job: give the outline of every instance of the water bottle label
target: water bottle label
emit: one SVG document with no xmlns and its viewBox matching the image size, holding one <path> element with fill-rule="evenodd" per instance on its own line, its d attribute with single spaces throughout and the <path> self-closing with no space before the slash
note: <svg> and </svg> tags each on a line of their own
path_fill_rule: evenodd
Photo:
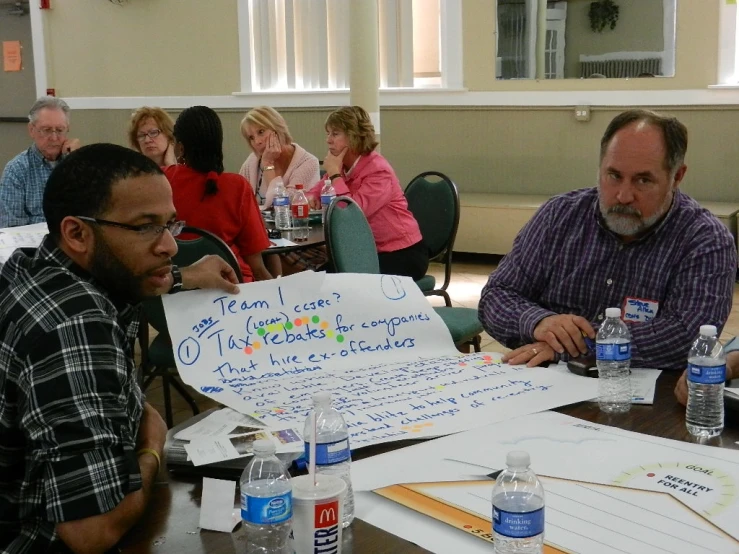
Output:
<svg viewBox="0 0 739 554">
<path fill-rule="evenodd" d="M 493 506 L 493 528 L 494 532 L 507 537 L 518 538 L 526 538 L 535 536 L 544 532 L 544 508 L 529 512 L 509 512 Z"/>
<path fill-rule="evenodd" d="M 277 207 L 280 206 L 289 206 L 289 197 L 287 196 L 278 197 L 280 196 L 273 198 L 273 206 Z"/>
<path fill-rule="evenodd" d="M 316 465 L 331 465 L 343 462 L 350 459 L 350 452 L 348 438 L 330 443 L 320 443 L 316 444 Z M 310 462 L 309 450 L 310 444 L 306 440 L 305 445 L 305 456 L 307 461 Z"/>
<path fill-rule="evenodd" d="M 308 204 L 294 204 L 290 207 L 292 208 L 292 213 L 293 217 L 299 219 L 308 218 L 310 209 Z"/>
<path fill-rule="evenodd" d="M 626 361 L 631 359 L 631 344 L 629 343 L 616 344 L 610 343 L 603 344 L 599 342 L 596 346 L 596 359 L 599 361 Z"/>
<path fill-rule="evenodd" d="M 701 366 L 693 364 L 688 364 L 688 380 L 694 383 L 703 384 L 720 384 L 725 382 L 726 378 L 726 365 L 714 366 Z"/>
<path fill-rule="evenodd" d="M 321 202 L 322 206 L 327 206 L 330 204 L 334 197 L 333 195 L 322 195 L 321 198 Z"/>
<path fill-rule="evenodd" d="M 287 492 L 281 495 L 273 497 L 258 497 L 250 496 L 244 493 L 241 494 L 241 516 L 244 521 L 254 524 L 277 524 L 282 523 L 288 520 L 292 517 L 292 492 Z"/>
</svg>

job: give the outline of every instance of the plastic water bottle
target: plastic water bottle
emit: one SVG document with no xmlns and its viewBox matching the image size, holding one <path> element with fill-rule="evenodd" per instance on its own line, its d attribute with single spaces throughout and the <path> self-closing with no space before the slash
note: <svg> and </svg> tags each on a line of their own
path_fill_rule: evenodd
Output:
<svg viewBox="0 0 739 554">
<path fill-rule="evenodd" d="M 285 230 L 291 228 L 290 205 L 290 197 L 288 192 L 281 177 L 277 177 L 276 180 L 273 203 L 275 219 L 275 227 L 281 230 Z"/>
<path fill-rule="evenodd" d="M 293 238 L 297 241 L 307 240 L 309 233 L 309 225 L 310 207 L 307 198 L 304 193 L 302 184 L 296 184 L 291 203 L 293 230 Z"/>
<path fill-rule="evenodd" d="M 316 415 L 316 472 L 320 474 L 327 474 L 341 477 L 348 484 L 344 504 L 343 528 L 349 527 L 354 518 L 354 498 L 350 472 L 351 456 L 349 442 L 348 428 L 340 412 L 331 406 L 331 397 L 329 392 L 320 392 L 313 395 L 313 409 Z M 305 423 L 304 434 L 306 459 L 310 462 L 309 453 L 310 442 L 313 437 L 313 429 L 311 425 L 310 413 Z"/>
<path fill-rule="evenodd" d="M 324 182 L 324 185 L 321 191 L 322 222 L 325 225 L 327 209 L 331 202 L 336 196 L 336 192 L 334 188 L 331 183 L 331 180 L 327 178 Z"/>
<path fill-rule="evenodd" d="M 596 357 L 599 380 L 599 406 L 602 411 L 608 413 L 624 413 L 629 411 L 631 406 L 632 394 L 630 379 L 631 337 L 627 326 L 621 319 L 621 308 L 607 308 L 606 313 L 606 319 L 598 331 L 596 339 Z"/>
<path fill-rule="evenodd" d="M 275 446 L 270 440 L 258 440 L 253 443 L 254 457 L 242 474 L 240 482 L 241 506 L 241 513 L 247 539 L 247 554 L 286 554 L 292 550 L 289 541 L 292 525 L 292 486 L 283 464 L 275 455 Z"/>
<path fill-rule="evenodd" d="M 693 344 L 689 353 L 687 374 L 688 388 L 688 398 L 686 416 L 686 423 L 687 429 L 691 435 L 702 438 L 712 437 L 721 434 L 724 426 L 724 407 L 723 400 L 724 384 L 726 377 L 726 363 L 723 349 L 717 338 L 717 328 L 712 325 L 702 325 L 700 329 L 700 334 Z"/>
<path fill-rule="evenodd" d="M 494 549 L 494 554 L 538 554 L 542 552 L 544 540 L 544 490 L 538 478 L 530 468 L 530 455 L 524 451 L 512 451 L 507 454 L 506 463 L 508 467 L 498 475 L 492 493 Z"/>
</svg>

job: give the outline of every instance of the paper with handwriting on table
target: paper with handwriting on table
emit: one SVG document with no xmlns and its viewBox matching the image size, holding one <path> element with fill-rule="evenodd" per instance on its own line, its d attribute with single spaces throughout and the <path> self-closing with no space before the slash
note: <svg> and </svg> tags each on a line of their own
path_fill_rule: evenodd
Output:
<svg viewBox="0 0 739 554">
<path fill-rule="evenodd" d="M 206 395 L 238 411 L 254 416 L 271 427 L 302 426 L 315 391 L 330 390 L 334 405 L 347 419 L 353 447 L 409 438 L 437 436 L 480 426 L 497 421 L 596 397 L 598 381 L 573 375 L 563 368 L 528 368 L 500 363 L 500 354 L 485 353 L 463 356 L 457 352 L 446 327 L 410 277 L 305 272 L 282 279 L 242 285 L 238 296 L 212 291 L 194 291 L 164 297 L 164 305 L 178 369 L 184 381 Z"/>
</svg>

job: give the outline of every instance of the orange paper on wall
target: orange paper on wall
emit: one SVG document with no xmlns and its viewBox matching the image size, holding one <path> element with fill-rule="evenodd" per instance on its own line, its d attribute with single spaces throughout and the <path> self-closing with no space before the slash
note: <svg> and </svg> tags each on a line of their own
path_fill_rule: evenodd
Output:
<svg viewBox="0 0 739 554">
<path fill-rule="evenodd" d="M 8 72 L 21 71 L 21 46 L 20 41 L 3 41 L 3 51 L 4 71 Z"/>
</svg>

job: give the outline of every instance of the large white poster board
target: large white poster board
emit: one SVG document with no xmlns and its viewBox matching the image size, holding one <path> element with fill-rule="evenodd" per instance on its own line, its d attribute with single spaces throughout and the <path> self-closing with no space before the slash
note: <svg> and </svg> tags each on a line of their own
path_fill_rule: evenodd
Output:
<svg viewBox="0 0 739 554">
<path fill-rule="evenodd" d="M 330 390 L 335 407 L 341 411 L 350 427 L 352 448 L 406 438 L 436 436 L 469 429 L 495 421 L 592 398 L 597 395 L 597 381 L 570 374 L 565 368 L 530 369 L 502 364 L 499 355 L 484 353 L 462 357 L 456 350 L 446 327 L 411 279 L 376 275 L 304 273 L 283 279 L 242 285 L 238 296 L 211 291 L 193 291 L 163 298 L 178 369 L 184 381 L 217 401 L 275 427 L 302 426 L 315 391 Z"/>
<path fill-rule="evenodd" d="M 565 552 L 608 554 L 739 552 L 739 451 L 686 443 L 639 434 L 581 420 L 553 412 L 544 412 L 446 437 L 353 463 L 352 474 L 355 491 L 381 490 L 383 497 L 375 493 L 358 493 L 356 516 L 438 553 L 455 551 L 474 554 L 490 552 L 490 545 L 465 531 L 465 525 L 456 525 L 451 516 L 437 517 L 458 529 L 441 525 L 407 499 L 417 494 L 447 507 L 454 506 L 485 521 L 477 527 L 490 532 L 492 482 L 485 475 L 505 467 L 506 452 L 519 449 L 529 451 L 534 471 L 542 477 L 546 498 L 546 542 Z"/>
</svg>

